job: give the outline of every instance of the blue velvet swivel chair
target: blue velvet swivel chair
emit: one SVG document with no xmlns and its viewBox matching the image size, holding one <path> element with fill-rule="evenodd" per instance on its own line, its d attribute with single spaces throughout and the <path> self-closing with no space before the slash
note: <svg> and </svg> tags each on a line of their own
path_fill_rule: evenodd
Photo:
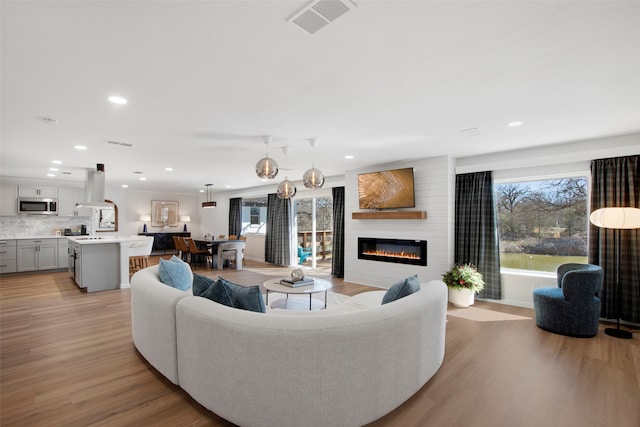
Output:
<svg viewBox="0 0 640 427">
<path fill-rule="evenodd" d="M 312 255 L 311 250 L 309 249 L 305 249 L 299 245 L 298 250 L 299 264 L 303 264 L 306 260 L 306 259 Z"/>
<path fill-rule="evenodd" d="M 597 335 L 601 303 L 597 295 L 601 291 L 604 274 L 603 269 L 598 265 L 569 263 L 559 266 L 557 270 L 558 288 L 538 288 L 533 291 L 533 300 L 536 322 L 539 327 L 548 331 L 564 335 L 578 337 L 591 337 Z"/>
</svg>

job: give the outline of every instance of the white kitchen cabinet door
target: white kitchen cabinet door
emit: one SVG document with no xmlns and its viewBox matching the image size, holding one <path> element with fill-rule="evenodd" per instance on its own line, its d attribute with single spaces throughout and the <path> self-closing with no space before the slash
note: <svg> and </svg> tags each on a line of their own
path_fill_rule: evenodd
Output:
<svg viewBox="0 0 640 427">
<path fill-rule="evenodd" d="M 17 246 L 17 272 L 30 271 L 34 271 L 38 269 L 37 247 L 38 246 L 34 245 L 29 246 Z"/>
<path fill-rule="evenodd" d="M 29 186 L 19 185 L 18 188 L 18 193 L 19 197 L 24 197 L 47 198 L 58 198 L 58 189 L 55 187 L 43 187 Z"/>
<path fill-rule="evenodd" d="M 58 216 L 75 216 L 75 204 L 78 202 L 82 202 L 84 197 L 84 189 L 68 188 L 58 188 Z"/>
<path fill-rule="evenodd" d="M 17 216 L 17 185 L 10 185 L 4 184 L 0 186 L 0 216 Z"/>
<path fill-rule="evenodd" d="M 57 244 L 49 244 L 45 245 L 40 245 L 38 248 L 38 269 L 42 270 L 47 269 L 54 269 L 58 268 L 58 249 Z"/>
</svg>

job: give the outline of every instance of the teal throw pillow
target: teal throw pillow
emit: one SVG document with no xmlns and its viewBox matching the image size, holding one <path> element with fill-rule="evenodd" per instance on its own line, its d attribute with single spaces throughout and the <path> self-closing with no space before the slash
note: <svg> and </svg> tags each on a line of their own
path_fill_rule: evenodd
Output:
<svg viewBox="0 0 640 427">
<path fill-rule="evenodd" d="M 382 304 L 386 304 L 392 302 L 416 292 L 420 289 L 420 284 L 417 275 L 414 275 L 403 280 L 395 284 L 388 289 L 384 296 L 382 300 Z"/>
<path fill-rule="evenodd" d="M 219 281 L 215 281 L 207 277 L 195 273 L 193 280 L 193 295 L 207 298 L 213 301 L 230 307 L 234 307 L 232 299 L 227 286 L 226 286 Z"/>
<path fill-rule="evenodd" d="M 160 259 L 159 267 L 158 271 L 161 282 L 180 290 L 184 291 L 188 289 L 192 286 L 193 278 L 193 274 L 189 265 L 178 258 L 174 256 L 169 260 Z"/>
<path fill-rule="evenodd" d="M 248 287 L 239 285 L 231 282 L 219 276 L 219 282 L 224 285 L 229 292 L 233 305 L 233 307 L 251 311 L 264 313 L 266 310 L 264 299 L 260 291 L 259 286 L 252 286 Z"/>
</svg>

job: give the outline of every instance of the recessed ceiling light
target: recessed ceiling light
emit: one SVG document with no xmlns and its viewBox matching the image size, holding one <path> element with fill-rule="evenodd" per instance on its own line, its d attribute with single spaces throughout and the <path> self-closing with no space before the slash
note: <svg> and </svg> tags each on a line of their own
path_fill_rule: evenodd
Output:
<svg viewBox="0 0 640 427">
<path fill-rule="evenodd" d="M 53 167 L 49 168 L 50 171 L 57 171 L 60 169 Z"/>
<path fill-rule="evenodd" d="M 205 191 L 202 189 L 199 190 L 200 193 L 204 193 Z"/>
<path fill-rule="evenodd" d="M 52 160 L 52 163 L 55 164 L 62 164 L 62 161 L 58 160 Z"/>
<path fill-rule="evenodd" d="M 231 188 L 231 185 L 225 185 L 225 188 Z"/>
<path fill-rule="evenodd" d="M 47 176 L 50 177 L 54 177 L 57 175 L 50 173 L 48 173 Z"/>
<path fill-rule="evenodd" d="M 122 184 L 121 187 L 124 188 L 128 188 L 128 185 L 126 184 Z"/>
<path fill-rule="evenodd" d="M 78 145 L 74 146 L 75 149 L 80 150 L 85 150 L 88 148 L 85 146 L 81 145 Z"/>
<path fill-rule="evenodd" d="M 507 126 L 512 127 L 517 127 L 523 125 L 523 122 L 521 121 L 513 121 L 509 123 L 508 122 Z"/>
<path fill-rule="evenodd" d="M 350 160 L 354 158 L 354 156 L 352 155 L 345 155 L 344 158 Z"/>
<path fill-rule="evenodd" d="M 142 181 L 146 181 L 147 180 L 146 177 L 140 177 L 139 180 Z"/>
<path fill-rule="evenodd" d="M 128 100 L 124 98 L 119 96 L 109 96 L 108 99 L 110 102 L 121 105 L 127 104 Z"/>
<path fill-rule="evenodd" d="M 170 167 L 166 167 L 165 170 L 165 171 L 172 172 L 174 169 Z"/>
</svg>

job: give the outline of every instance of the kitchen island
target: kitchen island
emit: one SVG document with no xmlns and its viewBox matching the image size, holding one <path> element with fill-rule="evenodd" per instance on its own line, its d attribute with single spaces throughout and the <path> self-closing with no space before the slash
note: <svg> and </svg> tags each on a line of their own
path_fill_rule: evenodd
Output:
<svg viewBox="0 0 640 427">
<path fill-rule="evenodd" d="M 69 244 L 69 273 L 79 287 L 84 289 L 88 292 L 129 288 L 129 245 L 136 238 L 113 236 L 98 237 L 94 236 L 68 236 Z"/>
</svg>

